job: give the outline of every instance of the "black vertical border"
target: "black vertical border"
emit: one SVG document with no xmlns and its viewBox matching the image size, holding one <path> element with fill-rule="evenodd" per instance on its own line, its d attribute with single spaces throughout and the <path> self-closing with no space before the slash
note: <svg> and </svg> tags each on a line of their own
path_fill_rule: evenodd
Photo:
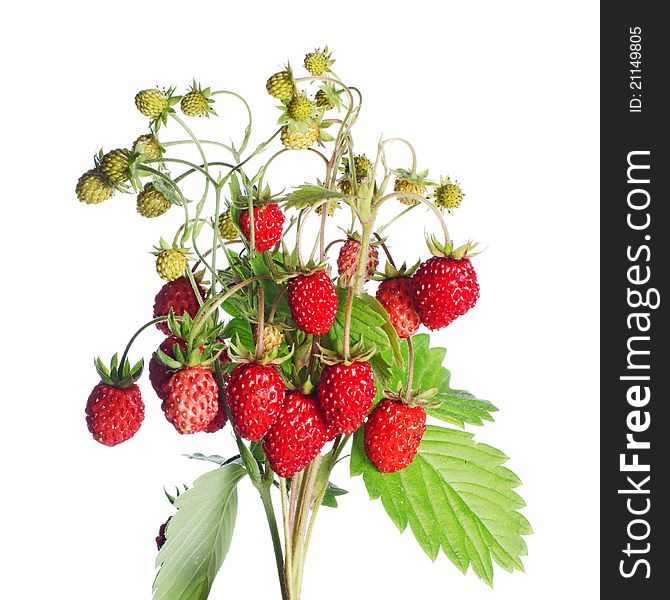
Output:
<svg viewBox="0 0 670 600">
<path fill-rule="evenodd" d="M 601 598 L 670 599 L 670 532 L 668 526 L 670 510 L 670 400 L 667 383 L 670 370 L 669 331 L 664 303 L 670 302 L 667 282 L 670 269 L 670 231 L 666 208 L 670 198 L 669 186 L 670 102 L 670 28 L 662 14 L 668 6 L 664 3 L 651 1 L 601 2 L 601 320 L 601 550 Z M 640 27 L 642 90 L 631 89 L 630 30 Z M 650 151 L 649 156 L 637 155 L 631 159 L 639 165 L 647 161 L 649 183 L 629 183 L 627 173 L 629 152 Z M 660 306 L 656 309 L 630 307 L 629 290 L 647 293 L 652 287 L 660 293 Z M 628 204 L 628 194 L 635 189 L 645 189 L 651 200 L 648 209 L 632 210 Z M 638 397 L 631 391 L 633 403 L 640 398 L 639 406 L 632 406 L 627 397 L 628 389 L 637 384 L 649 387 L 649 402 L 644 406 L 644 387 Z M 622 471 L 621 454 L 630 465 L 637 453 L 640 464 L 649 464 L 649 471 Z M 644 334 L 636 326 L 646 320 L 631 318 L 630 314 L 649 313 L 652 328 Z M 627 449 L 627 433 L 639 441 L 650 443 L 650 449 Z M 641 94 L 642 112 L 630 112 L 632 94 Z M 646 284 L 632 284 L 628 278 L 645 279 L 648 266 L 652 277 Z M 644 205 L 645 192 L 633 192 L 633 204 Z M 628 368 L 629 357 L 637 364 L 649 363 L 649 370 Z M 650 219 L 648 228 L 636 231 L 628 224 L 629 217 L 638 226 Z M 649 381 L 621 380 L 623 376 L 648 375 Z M 629 345 L 650 353 L 629 356 Z M 644 170 L 631 171 L 632 179 L 643 180 Z M 628 477 L 644 491 L 630 494 L 624 490 L 635 490 Z M 574 560 L 580 560 L 577 531 Z M 649 427 L 644 431 L 632 432 L 630 428 L 643 428 L 648 421 Z M 630 341 L 633 336 L 647 336 L 651 339 Z"/>
</svg>

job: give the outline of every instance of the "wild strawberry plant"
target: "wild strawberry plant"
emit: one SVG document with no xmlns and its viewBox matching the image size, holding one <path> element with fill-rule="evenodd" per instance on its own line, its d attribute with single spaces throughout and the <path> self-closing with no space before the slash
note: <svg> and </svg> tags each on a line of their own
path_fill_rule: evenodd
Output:
<svg viewBox="0 0 670 600">
<path fill-rule="evenodd" d="M 144 361 L 131 365 L 128 354 L 138 334 L 155 325 L 166 337 L 149 361 L 149 379 L 168 421 L 179 434 L 205 433 L 234 436 L 238 453 L 229 457 L 192 455 L 218 464 L 172 501 L 177 511 L 159 530 L 154 600 L 205 599 L 231 544 L 237 508 L 237 487 L 245 478 L 258 490 L 274 547 L 281 596 L 286 600 L 299 600 L 308 545 L 320 506 L 335 507 L 344 490 L 331 482 L 332 469 L 349 452 L 351 476 L 362 476 L 371 498 L 378 499 L 401 532 L 409 526 L 422 549 L 434 560 L 441 551 L 462 571 L 471 570 L 490 585 L 494 562 L 507 570 L 521 569 L 529 523 L 518 511 L 525 504 L 515 491 L 520 479 L 504 466 L 506 455 L 477 441 L 463 428 L 491 421 L 495 406 L 450 386 L 450 373 L 442 365 L 446 350 L 430 346 L 430 337 L 419 328 L 442 329 L 474 307 L 480 292 L 472 260 L 475 244 L 454 245 L 445 220 L 462 202 L 461 186 L 446 177 L 434 182 L 418 167 L 415 150 L 404 138 L 381 139 L 371 159 L 355 147 L 353 130 L 361 109 L 362 94 L 334 74 L 331 53 L 319 49 L 305 56 L 306 76 L 297 77 L 289 66 L 267 79 L 266 90 L 280 102 L 279 128 L 251 150 L 252 114 L 247 102 L 234 92 L 193 85 L 183 97 L 173 90 L 147 89 L 135 95 L 136 108 L 149 119 L 148 128 L 131 146 L 96 155 L 93 168 L 80 177 L 75 190 L 80 202 L 98 204 L 120 193 L 137 193 L 137 212 L 148 219 L 174 213 L 183 217 L 170 241 L 161 238 L 155 246 L 156 272 L 165 282 L 156 295 L 153 314 L 109 365 L 95 361 L 100 380 L 87 400 L 86 420 L 95 440 L 110 447 L 136 436 L 145 414 L 138 384 Z M 213 117 L 226 96 L 241 101 L 250 116 L 240 144 L 198 138 L 177 110 L 187 117 Z M 437 233 L 428 236 L 423 260 L 409 268 L 392 254 L 412 250 L 402 239 L 394 246 L 389 230 L 422 210 L 433 219 Z M 279 158 L 285 155 L 312 169 L 305 152 L 323 161 L 323 173 L 306 175 L 291 191 L 274 194 L 267 183 Z M 389 165 L 389 145 L 405 145 L 408 163 Z M 185 184 L 200 177 L 203 191 L 193 198 Z M 196 159 L 170 155 L 170 151 L 190 146 Z M 334 223 L 345 223 L 345 234 L 328 240 Z M 181 130 L 181 139 L 166 134 Z"/>
</svg>

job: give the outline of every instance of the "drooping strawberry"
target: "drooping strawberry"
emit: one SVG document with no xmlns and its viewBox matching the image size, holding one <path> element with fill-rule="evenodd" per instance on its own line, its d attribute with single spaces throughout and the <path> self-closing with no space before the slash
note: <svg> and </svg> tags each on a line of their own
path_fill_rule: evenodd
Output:
<svg viewBox="0 0 670 600">
<path fill-rule="evenodd" d="M 226 387 L 227 401 L 231 414 L 232 423 L 239 436 L 252 441 L 259 441 L 266 433 L 276 420 L 283 404 L 285 392 L 284 381 L 273 365 L 253 362 L 246 362 L 238 365 L 231 373 Z"/>
<path fill-rule="evenodd" d="M 422 263 L 413 276 L 414 302 L 422 323 L 431 330 L 443 328 L 473 307 L 479 297 L 480 290 L 476 274 L 467 253 L 474 245 L 468 244 L 452 252 L 449 247 L 439 256 L 434 256 Z"/>
<path fill-rule="evenodd" d="M 314 459 L 324 446 L 329 436 L 329 432 L 314 395 L 306 395 L 296 392 L 289 392 L 286 396 L 283 406 L 276 421 L 264 436 L 263 441 L 263 450 L 273 471 L 282 477 L 290 477 L 301 471 Z"/>
<path fill-rule="evenodd" d="M 299 275 L 290 281 L 287 292 L 287 298 L 293 320 L 300 329 L 309 334 L 320 335 L 328 331 L 334 322 L 337 313 L 338 299 L 335 287 L 325 271 L 319 270 L 307 275 Z"/>
<path fill-rule="evenodd" d="M 170 517 L 160 526 L 158 535 L 156 538 L 157 549 L 160 551 L 163 546 L 167 540 L 166 535 L 167 527 L 172 517 Z"/>
<path fill-rule="evenodd" d="M 415 334 L 420 325 L 420 318 L 415 307 L 413 297 L 414 293 L 412 279 L 406 275 L 384 280 L 380 285 L 376 294 L 377 299 L 389 315 L 390 320 L 399 337 L 408 338 Z"/>
<path fill-rule="evenodd" d="M 260 207 L 253 207 L 254 227 L 254 241 L 255 249 L 260 252 L 267 251 L 274 247 L 281 238 L 285 220 L 285 216 L 277 204 L 273 203 Z M 248 210 L 243 210 L 240 215 L 240 227 L 246 239 L 249 241 L 251 237 L 250 215 Z"/>
<path fill-rule="evenodd" d="M 325 366 L 322 373 L 318 391 L 318 401 L 325 420 L 330 429 L 330 435 L 345 434 L 350 434 L 357 430 L 363 422 L 371 407 L 376 393 L 373 373 L 370 363 L 366 361 L 355 361 L 350 364 L 340 363 Z"/>
<path fill-rule="evenodd" d="M 87 425 L 95 440 L 106 446 L 113 446 L 128 440 L 136 434 L 140 427 L 144 418 L 144 406 L 139 388 L 135 383 L 142 373 L 143 361 L 138 362 L 132 369 L 126 359 L 119 368 L 117 354 L 112 359 L 111 365 L 109 369 L 97 358 L 95 365 L 101 380 L 93 389 L 88 399 L 85 411 Z"/>
<path fill-rule="evenodd" d="M 194 318 L 200 307 L 198 300 L 190 281 L 187 277 L 183 276 L 165 284 L 159 291 L 155 298 L 154 307 L 154 317 L 167 316 L 171 308 L 176 316 L 181 316 L 186 313 Z M 169 328 L 166 322 L 160 322 L 155 325 L 164 333 L 169 335 Z M 200 289 L 201 295 L 205 292 Z"/>
<path fill-rule="evenodd" d="M 164 387 L 166 396 L 161 405 L 166 418 L 180 434 L 190 434 L 204 431 L 207 427 L 217 416 L 219 409 L 218 395 L 219 389 L 211 370 L 207 367 L 201 366 L 187 367 L 174 373 Z"/>
<path fill-rule="evenodd" d="M 350 236 L 340 249 L 337 261 L 338 273 L 341 279 L 342 285 L 346 287 L 354 281 L 357 272 L 359 259 L 361 251 L 361 245 L 360 241 Z M 369 247 L 364 276 L 365 279 L 373 276 L 379 262 L 378 250 L 375 246 L 371 245 Z"/>
<path fill-rule="evenodd" d="M 380 472 L 389 473 L 400 470 L 408 466 L 413 460 L 426 428 L 426 412 L 422 406 L 410 406 L 395 398 L 384 398 L 377 404 L 368 417 L 364 427 L 364 442 L 367 455 Z"/>
<path fill-rule="evenodd" d="M 166 399 L 167 394 L 163 388 L 175 371 L 167 367 L 164 363 L 160 361 L 155 353 L 150 360 L 149 365 L 149 378 L 156 395 L 162 400 Z M 184 352 L 186 349 L 186 345 L 184 341 L 171 334 L 161 343 L 158 350 L 173 358 L 174 358 L 173 348 L 175 344 L 179 345 Z"/>
</svg>

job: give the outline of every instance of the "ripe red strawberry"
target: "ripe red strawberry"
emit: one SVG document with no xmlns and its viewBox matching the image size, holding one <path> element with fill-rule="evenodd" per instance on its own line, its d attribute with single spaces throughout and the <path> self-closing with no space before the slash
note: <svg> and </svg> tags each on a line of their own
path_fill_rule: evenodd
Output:
<svg viewBox="0 0 670 600">
<path fill-rule="evenodd" d="M 341 248 L 337 259 L 338 273 L 342 278 L 344 285 L 348 285 L 355 279 L 361 250 L 361 243 L 356 239 L 348 238 Z M 365 277 L 368 278 L 374 275 L 376 269 L 379 262 L 378 255 L 378 251 L 376 247 L 370 246 L 368 250 L 368 255 L 366 265 Z"/>
<path fill-rule="evenodd" d="M 200 306 L 196 295 L 188 278 L 184 276 L 165 284 L 160 290 L 155 298 L 154 307 L 154 317 L 167 316 L 171 307 L 177 317 L 187 313 L 193 318 L 198 311 Z M 170 334 L 168 324 L 164 321 L 155 325 L 166 335 Z M 203 291 L 201 288 L 201 296 Z"/>
<path fill-rule="evenodd" d="M 389 315 L 391 322 L 399 337 L 408 338 L 415 334 L 420 324 L 420 319 L 415 307 L 413 297 L 413 285 L 411 277 L 395 277 L 382 281 L 376 293 L 377 299 Z"/>
<path fill-rule="evenodd" d="M 164 389 L 165 384 L 167 383 L 175 371 L 170 369 L 157 358 L 155 353 L 150 360 L 149 365 L 149 377 L 153 388 L 158 397 L 162 400 L 166 400 L 167 393 Z M 182 340 L 170 334 L 160 345 L 158 349 L 170 357 L 174 358 L 173 348 L 176 343 L 186 352 L 186 343 Z"/>
<path fill-rule="evenodd" d="M 204 430 L 207 433 L 214 433 L 224 428 L 228 421 L 227 414 L 223 405 L 223 403 L 219 403 L 219 407 L 216 415 L 212 421 L 211 420 Z"/>
<path fill-rule="evenodd" d="M 179 433 L 188 434 L 203 431 L 217 415 L 219 409 L 218 396 L 218 386 L 210 369 L 205 367 L 188 367 L 174 373 L 164 387 L 166 397 L 162 404 L 162 408 L 168 421 L 172 424 Z"/>
<path fill-rule="evenodd" d="M 144 406 L 138 386 L 134 383 L 126 387 L 117 387 L 100 381 L 94 388 L 89 396 L 85 411 L 88 428 L 95 440 L 107 446 L 114 446 L 127 440 L 134 436 L 139 429 L 144 418 Z"/>
<path fill-rule="evenodd" d="M 159 552 L 167 540 L 166 539 L 166 530 L 169 523 L 172 517 L 169 517 L 165 523 L 160 526 L 158 535 L 156 538 L 156 542 Z"/>
<path fill-rule="evenodd" d="M 368 362 L 353 362 L 350 366 L 342 363 L 326 366 L 323 370 L 318 391 L 319 404 L 327 424 L 330 428 L 330 435 L 345 434 L 351 434 L 362 424 L 371 407 L 376 391 L 372 369 Z"/>
<path fill-rule="evenodd" d="M 240 363 L 232 372 L 226 388 L 228 405 L 230 409 L 232 422 L 236 432 L 243 438 L 253 441 L 258 441 L 262 438 L 277 419 L 284 400 L 285 390 L 283 379 L 273 366 L 256 363 Z"/>
<path fill-rule="evenodd" d="M 370 414 L 364 427 L 364 442 L 367 455 L 380 472 L 391 473 L 407 467 L 413 460 L 426 428 L 426 413 L 422 406 L 411 407 L 396 399 L 383 398 L 375 407 Z"/>
<path fill-rule="evenodd" d="M 263 439 L 263 449 L 273 471 L 282 477 L 290 477 L 302 470 L 314 459 L 324 446 L 328 438 L 328 430 L 314 395 L 304 395 L 297 392 L 288 392 L 283 406 L 276 421 L 265 435 Z"/>
<path fill-rule="evenodd" d="M 294 321 L 298 327 L 308 334 L 319 335 L 328 331 L 335 320 L 338 304 L 338 299 L 335 287 L 325 271 L 321 270 L 308 275 L 300 275 L 290 281 L 287 293 L 288 304 Z"/>
<path fill-rule="evenodd" d="M 260 252 L 269 250 L 275 246 L 282 236 L 283 228 L 285 217 L 277 204 L 269 204 L 263 207 L 253 207 L 254 225 L 255 249 Z M 240 216 L 240 227 L 247 240 L 250 240 L 251 231 L 249 210 L 244 210 Z"/>
<path fill-rule="evenodd" d="M 432 330 L 443 328 L 474 306 L 479 296 L 479 287 L 474 269 L 468 258 L 456 259 L 452 257 L 434 257 L 424 262 L 413 276 L 414 300 L 417 311 L 421 318 L 422 323 Z"/>
</svg>

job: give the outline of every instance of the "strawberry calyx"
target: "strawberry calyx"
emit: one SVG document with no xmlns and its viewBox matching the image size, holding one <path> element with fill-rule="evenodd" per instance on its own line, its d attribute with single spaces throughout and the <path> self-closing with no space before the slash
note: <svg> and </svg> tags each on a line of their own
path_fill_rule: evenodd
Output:
<svg viewBox="0 0 670 600">
<path fill-rule="evenodd" d="M 173 357 L 159 349 L 156 353 L 158 360 L 171 370 L 180 370 L 188 367 L 209 366 L 221 358 L 226 350 L 226 344 L 222 341 L 223 324 L 213 325 L 207 321 L 192 339 L 193 319 L 188 313 L 184 313 L 178 321 L 172 309 L 168 315 L 167 322 L 170 333 L 175 337 L 184 341 L 183 345 L 175 343 L 172 349 Z"/>
<path fill-rule="evenodd" d="M 404 389 L 402 383 L 398 387 L 398 391 L 384 390 L 385 397 L 391 399 L 398 401 L 410 407 L 415 407 L 420 406 L 424 408 L 434 408 L 438 406 L 439 402 L 433 400 L 438 392 L 438 388 L 431 388 L 427 390 L 413 389 Z"/>
<path fill-rule="evenodd" d="M 444 242 L 440 242 L 436 236 L 426 236 L 426 243 L 430 251 L 433 256 L 451 258 L 456 260 L 460 260 L 476 256 L 480 252 L 472 252 L 478 244 L 478 242 L 469 241 L 459 247 L 455 247 L 452 241 Z"/>
<path fill-rule="evenodd" d="M 108 385 L 123 389 L 131 386 L 140 378 L 144 367 L 144 359 L 140 359 L 133 367 L 129 360 L 124 356 L 121 364 L 119 364 L 118 353 L 115 353 L 111 359 L 109 367 L 98 357 L 93 361 L 97 372 L 103 382 Z"/>
<path fill-rule="evenodd" d="M 400 169 L 392 169 L 391 172 L 399 179 L 412 184 L 424 186 L 424 187 L 436 185 L 436 183 L 428 178 L 429 170 L 417 171 L 416 168 L 410 169 L 398 168 Z"/>
<path fill-rule="evenodd" d="M 377 353 L 377 349 L 376 345 L 366 347 L 362 339 L 352 347 L 351 346 L 347 357 L 344 348 L 343 341 L 338 339 L 336 343 L 336 350 L 331 350 L 319 345 L 319 359 L 324 365 L 331 366 L 338 364 L 343 364 L 347 366 L 357 362 L 367 362 Z"/>
<path fill-rule="evenodd" d="M 282 346 L 273 348 L 268 352 L 264 351 L 262 356 L 258 358 L 255 353 L 251 351 L 243 345 L 237 334 L 235 343 L 230 342 L 228 348 L 228 355 L 231 361 L 235 363 L 256 363 L 264 365 L 279 365 L 290 359 L 294 353 L 294 347 L 290 348 L 288 353 L 281 355 L 282 350 Z"/>
<path fill-rule="evenodd" d="M 418 261 L 414 264 L 408 267 L 406 263 L 404 263 L 399 267 L 394 265 L 387 261 L 384 268 L 384 276 L 383 280 L 396 278 L 399 277 L 411 277 L 418 268 L 420 264 L 420 261 Z"/>
</svg>

